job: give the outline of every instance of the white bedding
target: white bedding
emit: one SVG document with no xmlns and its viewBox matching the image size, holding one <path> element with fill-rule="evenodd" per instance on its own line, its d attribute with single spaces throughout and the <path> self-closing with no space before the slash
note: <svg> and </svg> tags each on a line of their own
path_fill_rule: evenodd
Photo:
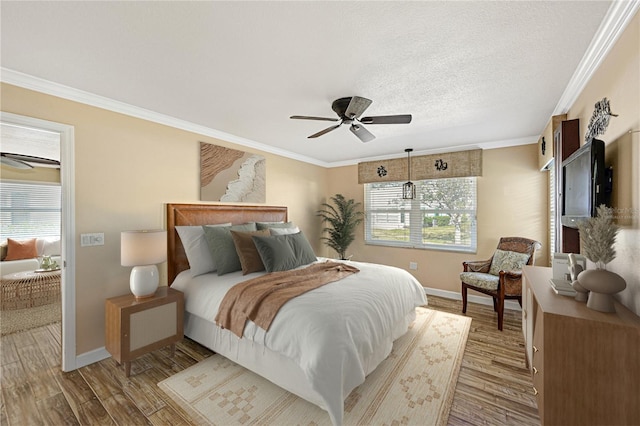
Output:
<svg viewBox="0 0 640 426">
<path fill-rule="evenodd" d="M 319 395 L 321 401 L 312 401 L 328 411 L 334 425 L 342 424 L 343 401 L 353 389 L 364 382 L 366 376 L 390 353 L 393 341 L 405 333 L 414 313 L 415 307 L 427 304 L 424 289 L 416 279 L 406 271 L 394 267 L 358 262 L 348 262 L 361 271 L 338 282 L 331 283 L 297 297 L 286 303 L 277 314 L 267 333 L 248 320 L 243 339 L 298 366 L 313 393 Z M 192 277 L 187 270 L 177 276 L 172 287 L 185 293 L 185 312 L 200 324 L 204 321 L 213 323 L 222 298 L 231 286 L 264 273 L 256 273 L 243 276 L 240 272 L 219 276 L 214 273 Z M 233 350 L 220 351 L 208 344 L 211 349 L 234 360 Z M 233 348 L 233 341 L 216 344 Z M 200 340 L 209 340 L 199 328 Z M 227 333 L 227 339 L 240 340 L 232 334 Z M 219 328 L 215 326 L 210 333 L 220 333 Z M 198 341 L 199 339 L 189 335 L 189 326 L 184 333 Z"/>
</svg>

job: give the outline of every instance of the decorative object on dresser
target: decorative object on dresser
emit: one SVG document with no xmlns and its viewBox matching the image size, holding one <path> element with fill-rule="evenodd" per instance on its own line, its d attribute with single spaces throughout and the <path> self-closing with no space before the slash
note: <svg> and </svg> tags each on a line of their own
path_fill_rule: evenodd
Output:
<svg viewBox="0 0 640 426">
<path fill-rule="evenodd" d="M 347 260 L 346 251 L 355 238 L 355 234 L 356 228 L 363 220 L 364 213 L 360 210 L 360 203 L 352 199 L 347 199 L 341 194 L 337 194 L 331 198 L 335 206 L 326 202 L 322 204 L 322 209 L 317 211 L 317 215 L 322 218 L 323 223 L 327 222 L 332 226 L 322 229 L 330 236 L 322 238 L 328 246 L 337 252 L 340 259 Z"/>
<path fill-rule="evenodd" d="M 150 298 L 139 299 L 129 294 L 107 299 L 105 303 L 105 331 L 106 349 L 118 363 L 124 364 L 125 374 L 129 378 L 131 367 L 131 361 L 140 356 L 160 348 L 170 345 L 172 356 L 175 351 L 175 343 L 179 342 L 183 337 L 184 299 L 182 292 L 167 287 L 160 287 Z"/>
<path fill-rule="evenodd" d="M 519 237 L 502 237 L 494 254 L 489 260 L 463 262 L 463 271 L 460 275 L 463 307 L 462 312 L 466 314 L 467 302 L 467 290 L 471 289 L 492 296 L 495 310 L 498 316 L 498 329 L 503 330 L 504 299 L 517 299 L 522 307 L 521 296 L 522 292 L 521 275 L 521 270 L 524 265 L 533 265 L 535 260 L 535 252 L 543 246 L 537 241 Z"/>
<path fill-rule="evenodd" d="M 613 260 L 616 256 L 614 245 L 617 233 L 619 229 L 617 225 L 613 223 L 613 209 L 601 204 L 597 209 L 597 216 L 590 218 L 578 223 L 581 247 L 585 257 L 596 264 L 596 270 L 584 270 L 577 276 L 580 286 L 590 291 L 586 307 L 603 312 L 615 312 L 613 300 L 613 294 L 620 292 L 626 288 L 626 281 L 619 275 L 606 269 L 606 264 Z"/>
<path fill-rule="evenodd" d="M 130 277 L 130 287 L 131 291 L 136 298 L 152 297 L 159 285 L 159 273 L 156 264 L 167 261 L 167 231 L 161 230 L 141 231 L 123 231 L 121 234 L 121 262 L 122 266 L 133 266 Z"/>
<path fill-rule="evenodd" d="M 575 300 L 582 302 L 587 302 L 589 290 L 581 286 L 577 278 L 580 273 L 585 269 L 581 264 L 577 262 L 575 253 L 568 254 L 569 264 L 569 268 L 572 288 L 576 291 Z"/>
<path fill-rule="evenodd" d="M 640 405 L 637 400 L 640 393 L 640 318 L 616 300 L 614 313 L 604 313 L 589 309 L 583 304 L 571 298 L 557 296 L 548 284 L 552 274 L 552 268 L 525 266 L 523 270 L 523 296 L 522 323 L 527 364 L 531 371 L 541 425 L 589 425 L 638 424 L 640 419 Z"/>
</svg>

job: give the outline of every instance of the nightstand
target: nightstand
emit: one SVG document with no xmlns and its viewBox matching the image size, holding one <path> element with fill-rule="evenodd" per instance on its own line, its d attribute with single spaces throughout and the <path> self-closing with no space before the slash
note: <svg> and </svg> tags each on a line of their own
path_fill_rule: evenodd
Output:
<svg viewBox="0 0 640 426">
<path fill-rule="evenodd" d="M 184 299 L 182 292 L 166 287 L 159 287 L 153 296 L 137 300 L 133 294 L 129 294 L 107 299 L 105 303 L 105 326 L 106 349 L 118 363 L 124 364 L 125 373 L 128 378 L 130 374 L 131 361 L 147 353 L 166 346 L 171 345 L 171 357 L 175 352 L 175 343 L 179 342 L 183 337 Z"/>
</svg>

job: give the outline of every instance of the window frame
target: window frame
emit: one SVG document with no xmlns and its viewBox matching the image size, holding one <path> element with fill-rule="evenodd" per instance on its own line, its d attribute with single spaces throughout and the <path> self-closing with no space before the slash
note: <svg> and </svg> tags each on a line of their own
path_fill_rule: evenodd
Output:
<svg viewBox="0 0 640 426">
<path fill-rule="evenodd" d="M 448 252 L 471 253 L 477 253 L 477 209 L 478 189 L 477 176 L 468 177 L 448 178 L 449 180 L 458 179 L 471 179 L 472 185 L 473 198 L 470 202 L 473 208 L 455 209 L 424 208 L 419 198 L 421 193 L 417 191 L 417 197 L 412 200 L 406 200 L 410 206 L 409 210 L 402 208 L 377 208 L 373 210 L 371 206 L 371 186 L 377 183 L 364 183 L 364 208 L 365 212 L 364 231 L 364 244 L 368 245 L 440 251 Z M 467 214 L 472 218 L 469 229 L 470 241 L 468 245 L 426 243 L 423 241 L 424 217 L 428 214 L 442 214 L 447 212 L 457 212 Z M 421 223 L 420 228 L 408 226 L 409 236 L 408 241 L 400 241 L 372 239 L 373 230 L 371 217 L 373 213 L 380 214 L 384 213 L 405 215 L 409 214 L 410 223 Z M 412 182 L 419 187 L 426 181 L 431 181 L 436 179 L 426 179 Z M 397 184 L 400 195 L 403 182 L 385 182 L 385 184 Z M 404 220 L 400 219 L 400 223 L 404 223 Z"/>
</svg>

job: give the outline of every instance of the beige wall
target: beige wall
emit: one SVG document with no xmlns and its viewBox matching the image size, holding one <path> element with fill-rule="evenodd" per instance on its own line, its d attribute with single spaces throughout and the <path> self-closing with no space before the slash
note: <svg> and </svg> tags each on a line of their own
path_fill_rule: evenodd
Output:
<svg viewBox="0 0 640 426">
<path fill-rule="evenodd" d="M 364 225 L 360 226 L 357 239 L 349 249 L 348 254 L 353 254 L 353 259 L 390 265 L 409 270 L 409 262 L 418 262 L 418 271 L 411 271 L 423 286 L 443 290 L 459 293 L 460 289 L 459 274 L 462 270 L 462 260 L 488 259 L 493 253 L 501 236 L 518 236 L 530 238 L 540 241 L 545 247 L 548 243 L 547 238 L 548 210 L 547 205 L 547 174 L 538 170 L 537 143 L 517 147 L 487 150 L 483 151 L 483 176 L 478 178 L 478 209 L 477 214 L 478 226 L 478 248 L 476 254 L 446 252 L 431 250 L 411 249 L 365 245 L 363 235 Z M 330 169 L 329 175 L 329 195 L 340 193 L 359 202 L 364 202 L 364 186 L 357 184 L 357 165 Z M 543 251 L 537 256 L 536 264 L 548 265 Z"/>
<path fill-rule="evenodd" d="M 579 118 L 581 135 L 586 134 L 588 124 L 594 109 L 594 104 L 605 97 L 609 99 L 612 112 L 619 115 L 611 118 L 606 133 L 597 137 L 605 142 L 606 164 L 614 166 L 614 175 L 612 205 L 617 211 L 622 227 L 618 235 L 616 246 L 617 258 L 608 265 L 609 269 L 621 275 L 627 281 L 627 289 L 619 294 L 620 301 L 640 315 L 640 248 L 640 133 L 629 133 L 630 130 L 640 130 L 640 13 L 637 13 L 627 28 L 568 112 L 568 119 Z"/>
<path fill-rule="evenodd" d="M 173 202 L 199 203 L 199 140 L 243 150 L 247 149 L 226 142 L 12 86 L 5 84 L 1 85 L 2 111 L 73 125 L 75 130 L 76 304 L 77 355 L 104 346 L 104 300 L 109 297 L 127 293 L 130 268 L 120 267 L 120 232 L 124 230 L 158 228 L 165 228 L 165 203 Z M 319 221 L 314 212 L 326 193 L 326 169 L 262 152 L 257 152 L 265 156 L 267 167 L 267 185 L 266 204 L 288 206 L 289 218 L 297 223 L 318 251 L 322 249 L 319 239 Z M 80 233 L 105 232 L 105 245 L 96 247 L 80 247 L 79 241 Z M 166 284 L 166 265 L 161 266 L 161 281 Z"/>
</svg>

